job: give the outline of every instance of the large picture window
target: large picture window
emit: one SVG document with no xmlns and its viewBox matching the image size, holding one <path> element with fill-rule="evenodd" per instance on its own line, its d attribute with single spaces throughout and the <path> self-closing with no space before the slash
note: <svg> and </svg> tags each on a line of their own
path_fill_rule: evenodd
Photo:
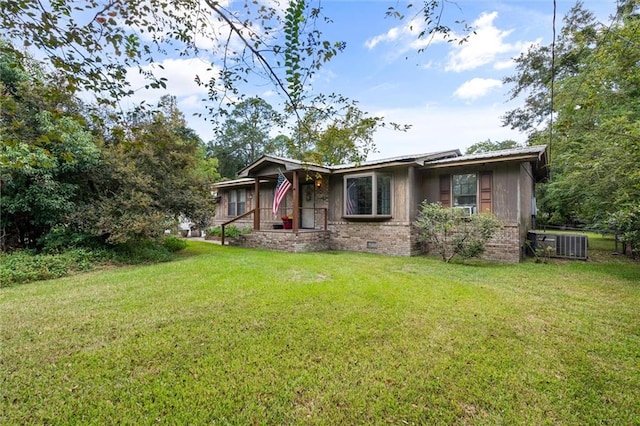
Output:
<svg viewBox="0 0 640 426">
<path fill-rule="evenodd" d="M 345 205 L 344 206 L 345 216 L 391 216 L 392 184 L 391 174 L 383 173 L 370 173 L 366 174 L 349 176 L 345 177 L 344 182 Z"/>
<path fill-rule="evenodd" d="M 230 190 L 228 194 L 228 216 L 237 216 L 245 213 L 246 209 L 246 192 L 243 188 L 239 190 Z"/>
</svg>

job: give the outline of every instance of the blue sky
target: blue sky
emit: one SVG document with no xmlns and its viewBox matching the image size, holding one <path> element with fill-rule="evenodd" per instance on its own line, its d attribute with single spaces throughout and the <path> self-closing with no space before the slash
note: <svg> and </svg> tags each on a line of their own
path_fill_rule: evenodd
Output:
<svg viewBox="0 0 640 426">
<path fill-rule="evenodd" d="M 358 101 L 362 109 L 375 116 L 384 116 L 386 120 L 413 126 L 407 133 L 381 129 L 375 137 L 378 152 L 370 155 L 371 159 L 457 148 L 462 150 L 478 141 L 512 139 L 523 143 L 527 136 L 501 126 L 500 117 L 508 110 L 519 106 L 518 101 L 508 101 L 508 88 L 501 83 L 504 77 L 514 73 L 512 60 L 534 43 L 550 44 L 552 36 L 553 0 L 464 0 L 445 4 L 445 21 L 464 20 L 475 27 L 477 34 L 461 45 L 434 39 L 423 53 L 417 53 L 417 37 L 408 28 L 407 22 L 384 17 L 388 6 L 401 6 L 403 2 L 376 0 L 325 0 L 321 2 L 325 14 L 334 22 L 322 28 L 325 39 L 346 41 L 347 49 L 323 67 L 313 80 L 313 87 L 316 91 L 340 93 Z M 207 94 L 193 83 L 194 73 L 207 67 L 207 62 L 196 59 L 168 59 L 163 62 L 171 93 L 177 96 L 179 106 L 186 115 L 190 125 L 207 141 L 213 138 L 208 123 L 191 115 L 196 111 L 205 112 L 200 99 Z M 615 0 L 584 0 L 585 7 L 594 12 L 602 24 L 608 24 L 610 15 L 615 13 Z M 557 32 L 562 26 L 562 18 L 576 2 L 557 0 Z M 267 84 L 255 88 L 256 92 L 274 105 L 278 103 L 278 98 Z M 139 91 L 136 98 L 153 102 L 162 93 Z"/>
</svg>

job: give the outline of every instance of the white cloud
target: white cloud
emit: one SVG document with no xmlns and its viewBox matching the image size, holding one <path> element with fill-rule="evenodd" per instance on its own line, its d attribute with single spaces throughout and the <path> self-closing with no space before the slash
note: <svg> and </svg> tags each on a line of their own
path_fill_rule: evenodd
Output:
<svg viewBox="0 0 640 426">
<path fill-rule="evenodd" d="M 496 141 L 509 139 L 521 142 L 526 141 L 526 135 L 502 126 L 500 117 L 506 113 L 507 109 L 501 104 L 496 106 L 455 108 L 432 104 L 419 107 L 376 111 L 373 115 L 378 116 L 384 116 L 386 120 L 404 124 L 411 124 L 412 128 L 407 132 L 400 132 L 389 129 L 381 129 L 374 136 L 379 152 L 371 155 L 369 159 L 387 158 L 396 156 L 452 149 L 460 149 L 463 153 L 470 145 L 489 138 Z"/>
<path fill-rule="evenodd" d="M 515 66 L 515 63 L 513 59 L 509 59 L 507 60 L 501 61 L 497 61 L 493 64 L 493 68 L 498 71 L 507 69 L 511 68 Z"/>
<path fill-rule="evenodd" d="M 469 38 L 468 41 L 460 45 L 453 45 L 453 51 L 449 54 L 449 58 L 445 70 L 449 71 L 460 72 L 474 69 L 495 62 L 494 68 L 500 70 L 512 66 L 508 59 L 514 56 L 525 50 L 535 42 L 520 41 L 513 43 L 508 43 L 504 40 L 512 34 L 513 30 L 500 30 L 494 25 L 494 21 L 498 16 L 497 12 L 488 13 L 484 12 L 471 24 L 476 29 L 476 33 Z"/>
<path fill-rule="evenodd" d="M 397 40 L 400 34 L 400 27 L 395 27 L 390 29 L 387 33 L 379 35 L 369 39 L 365 42 L 365 46 L 370 50 L 374 48 L 379 44 L 384 42 L 388 42 Z"/>
<path fill-rule="evenodd" d="M 206 95 L 207 89 L 203 86 L 199 86 L 195 81 L 196 76 L 199 76 L 201 80 L 206 82 L 215 73 L 217 73 L 217 68 L 213 67 L 210 63 L 204 60 L 196 58 L 189 59 L 166 59 L 159 63 L 153 64 L 143 67 L 143 70 L 153 72 L 156 77 L 163 77 L 167 79 L 166 82 L 167 86 L 166 90 L 156 89 L 147 89 L 144 87 L 150 83 L 136 68 L 130 68 L 127 73 L 127 79 L 135 93 L 131 99 L 132 103 L 138 103 L 144 101 L 148 104 L 155 104 L 167 91 L 179 97 L 179 101 L 183 98 Z"/>
<path fill-rule="evenodd" d="M 188 110 L 195 110 L 203 108 L 202 101 L 202 96 L 195 95 L 191 95 L 186 97 L 182 97 L 178 103 L 178 108 L 183 111 Z"/>
<path fill-rule="evenodd" d="M 466 100 L 475 100 L 488 94 L 492 89 L 501 87 L 502 83 L 500 80 L 483 78 L 474 78 L 460 85 L 454 93 L 454 96 Z"/>
<path fill-rule="evenodd" d="M 421 68 L 427 70 L 434 69 L 436 66 L 434 62 L 433 61 L 429 61 L 425 63 L 421 66 Z"/>
<path fill-rule="evenodd" d="M 370 51 L 382 43 L 399 43 L 401 46 L 394 46 L 396 54 L 401 54 L 409 50 L 417 50 L 429 46 L 427 45 L 445 41 L 442 35 L 438 33 L 432 36 L 427 34 L 419 38 L 420 33 L 425 29 L 426 22 L 421 19 L 412 19 L 404 24 L 390 29 L 387 32 L 368 39 L 364 44 Z"/>
<path fill-rule="evenodd" d="M 511 58 L 519 54 L 535 43 L 539 43 L 540 39 L 534 42 L 528 41 L 517 41 L 509 44 L 506 39 L 512 35 L 514 30 L 501 30 L 494 25 L 494 21 L 498 18 L 498 12 L 483 12 L 471 25 L 476 31 L 463 43 L 449 43 L 452 50 L 445 66 L 446 71 L 460 72 L 474 69 L 484 65 L 491 64 L 495 70 L 502 70 L 512 67 L 514 64 Z M 463 36 L 454 32 L 450 34 L 451 39 L 445 39 L 443 35 L 439 33 L 432 35 L 426 34 L 419 38 L 420 33 L 425 29 L 425 22 L 421 19 L 414 19 L 404 24 L 391 28 L 385 33 L 369 38 L 365 43 L 365 47 L 371 50 L 385 43 L 393 45 L 393 55 L 398 56 L 412 50 L 417 51 L 434 44 L 443 43 L 448 40 L 461 39 Z"/>
</svg>

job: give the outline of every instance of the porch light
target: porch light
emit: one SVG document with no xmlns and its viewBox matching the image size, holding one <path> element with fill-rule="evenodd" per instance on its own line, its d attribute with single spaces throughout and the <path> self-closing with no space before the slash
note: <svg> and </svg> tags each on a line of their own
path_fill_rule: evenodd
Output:
<svg viewBox="0 0 640 426">
<path fill-rule="evenodd" d="M 315 181 L 315 185 L 318 189 L 319 188 L 322 186 L 322 177 L 318 177 L 318 179 L 317 177 Z"/>
</svg>

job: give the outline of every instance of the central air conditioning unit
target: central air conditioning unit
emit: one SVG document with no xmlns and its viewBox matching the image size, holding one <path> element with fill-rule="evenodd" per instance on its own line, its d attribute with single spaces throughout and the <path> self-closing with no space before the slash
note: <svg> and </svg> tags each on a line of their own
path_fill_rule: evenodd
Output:
<svg viewBox="0 0 640 426">
<path fill-rule="evenodd" d="M 550 257 L 587 260 L 588 239 L 586 235 L 578 234 L 550 233 L 535 230 L 528 233 L 528 238 L 534 250 L 541 250 L 545 255 Z"/>
<path fill-rule="evenodd" d="M 543 249 L 546 251 L 551 251 L 555 252 L 557 248 L 556 240 L 557 236 L 554 234 L 536 234 L 535 247 L 537 249 Z"/>
<path fill-rule="evenodd" d="M 556 250 L 558 257 L 582 259 L 587 260 L 587 249 L 588 243 L 586 235 L 576 235 L 558 234 L 556 242 Z"/>
</svg>

